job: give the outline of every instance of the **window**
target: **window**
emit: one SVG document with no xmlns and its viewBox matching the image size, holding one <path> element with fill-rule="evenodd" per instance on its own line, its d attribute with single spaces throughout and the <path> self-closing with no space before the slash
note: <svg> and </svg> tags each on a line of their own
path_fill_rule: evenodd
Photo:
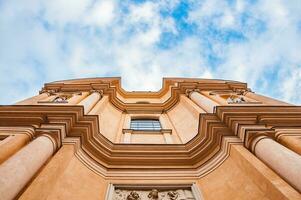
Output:
<svg viewBox="0 0 301 200">
<path fill-rule="evenodd" d="M 132 119 L 131 121 L 130 128 L 134 130 L 143 130 L 156 131 L 161 130 L 161 125 L 158 119 Z"/>
</svg>

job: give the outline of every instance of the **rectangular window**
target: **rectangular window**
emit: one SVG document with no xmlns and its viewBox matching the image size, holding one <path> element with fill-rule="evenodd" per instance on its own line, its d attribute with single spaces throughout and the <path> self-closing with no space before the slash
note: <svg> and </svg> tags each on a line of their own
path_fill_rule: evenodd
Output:
<svg viewBox="0 0 301 200">
<path fill-rule="evenodd" d="M 131 121 L 130 128 L 134 130 L 143 130 L 156 131 L 161 130 L 161 125 L 158 119 L 132 119 Z"/>
</svg>

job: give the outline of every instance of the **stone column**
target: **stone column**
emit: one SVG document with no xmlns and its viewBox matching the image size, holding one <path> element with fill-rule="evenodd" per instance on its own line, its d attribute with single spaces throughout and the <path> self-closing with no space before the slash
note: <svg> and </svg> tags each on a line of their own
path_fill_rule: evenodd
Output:
<svg viewBox="0 0 301 200">
<path fill-rule="evenodd" d="M 267 137 L 263 137 L 255 141 L 252 149 L 254 154 L 262 161 L 277 173 L 285 180 L 289 183 L 296 189 L 301 193 L 301 158 L 299 155 L 283 146 L 272 139 Z"/>
<path fill-rule="evenodd" d="M 276 140 L 280 143 L 286 147 L 299 154 L 300 156 L 301 154 L 301 135 L 282 135 Z"/>
<path fill-rule="evenodd" d="M 212 113 L 214 112 L 214 108 L 219 105 L 219 104 L 207 97 L 197 91 L 191 91 L 189 94 L 190 99 L 203 109 L 208 113 Z"/>
<path fill-rule="evenodd" d="M 87 96 L 88 96 L 88 92 L 83 92 L 80 94 L 73 94 L 73 96 L 69 99 L 68 100 L 68 104 L 77 104 L 81 101 Z"/>
<path fill-rule="evenodd" d="M 84 106 L 84 114 L 88 114 L 95 105 L 101 98 L 101 94 L 98 92 L 92 92 L 92 94 L 91 94 L 80 102 L 80 103 L 77 104 L 80 105 Z"/>
<path fill-rule="evenodd" d="M 14 135 L 11 135 L 6 138 L 2 141 L 0 143 L 0 164 L 2 163 L 19 150 L 24 146 L 30 141 L 30 136 L 26 134 L 18 134 Z"/>
<path fill-rule="evenodd" d="M 38 171 L 53 154 L 56 150 L 56 146 L 55 143 L 50 136 L 45 135 L 41 135 L 24 147 L 10 158 L 0 165 L 0 200 L 9 200 L 14 199 Z"/>
</svg>

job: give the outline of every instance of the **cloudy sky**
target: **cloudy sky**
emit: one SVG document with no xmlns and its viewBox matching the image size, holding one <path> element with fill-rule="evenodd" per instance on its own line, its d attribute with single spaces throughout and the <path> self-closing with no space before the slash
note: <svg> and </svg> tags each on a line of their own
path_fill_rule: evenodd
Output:
<svg viewBox="0 0 301 200">
<path fill-rule="evenodd" d="M 247 1 L 239 0 L 217 0 L 183 1 L 177 0 L 163 1 L 142 1 L 72 0 L 28 0 L 24 1 L 16 0 L 0 1 L 0 93 L 0 104 L 9 104 L 30 96 L 36 95 L 45 82 L 67 79 L 85 77 L 122 76 L 122 86 L 127 90 L 158 90 L 161 86 L 163 77 L 193 77 L 237 80 L 247 82 L 253 91 L 297 104 L 301 104 L 301 0 L 251 0 Z"/>
</svg>

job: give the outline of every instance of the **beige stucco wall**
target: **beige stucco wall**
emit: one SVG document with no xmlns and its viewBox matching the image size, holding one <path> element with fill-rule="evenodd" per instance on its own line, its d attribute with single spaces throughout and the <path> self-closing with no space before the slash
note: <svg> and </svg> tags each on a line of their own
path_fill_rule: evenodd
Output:
<svg viewBox="0 0 301 200">
<path fill-rule="evenodd" d="M 275 200 L 280 199 L 301 199 L 301 195 L 258 159 L 255 156 L 242 146 L 238 145 L 233 145 L 230 152 L 230 155 L 224 163 L 210 174 L 198 180 L 198 184 L 202 191 L 203 195 L 206 199 L 271 199 Z"/>
<path fill-rule="evenodd" d="M 108 96 L 104 96 L 100 101 L 105 101 L 103 102 L 99 102 L 103 104 L 102 105 L 97 111 L 97 112 L 99 119 L 99 125 L 100 133 L 102 134 L 108 139 L 113 142 L 114 142 L 117 135 L 120 130 L 119 126 L 123 126 L 121 121 L 122 117 L 122 112 L 119 110 L 109 102 Z"/>
<path fill-rule="evenodd" d="M 57 200 L 59 199 L 64 200 L 69 199 L 76 200 L 80 200 L 84 199 L 86 200 L 93 199 L 97 200 L 104 199 L 105 194 L 107 185 L 106 181 L 101 177 L 97 175 L 80 162 L 74 155 L 74 150 L 73 145 L 64 145 L 56 154 L 46 166 L 45 166 L 20 197 L 21 200 Z"/>
<path fill-rule="evenodd" d="M 184 98 L 188 98 L 183 95 L 182 95 L 178 104 L 173 108 L 171 110 L 167 112 L 167 114 L 170 120 L 177 132 L 182 142 L 185 143 L 192 139 L 197 134 L 198 128 L 199 113 L 201 112 L 194 107 L 189 104 Z"/>
<path fill-rule="evenodd" d="M 109 183 L 140 184 L 180 184 L 196 182 L 205 199 L 271 199 L 275 200 L 280 199 L 301 199 L 300 194 L 293 189 L 277 175 L 267 167 L 242 146 L 232 146 L 230 155 L 224 163 L 208 175 L 197 180 L 180 178 L 175 180 L 166 178 L 167 179 L 153 180 L 149 178 L 140 180 L 131 178 L 120 180 L 116 179 L 112 180 L 106 180 L 93 172 L 77 159 L 74 154 L 74 149 L 73 145 L 64 145 L 39 173 L 26 189 L 20 197 L 21 200 L 44 200 L 67 199 L 78 200 L 82 199 L 89 200 L 100 200 L 105 198 L 106 191 Z"/>
</svg>

